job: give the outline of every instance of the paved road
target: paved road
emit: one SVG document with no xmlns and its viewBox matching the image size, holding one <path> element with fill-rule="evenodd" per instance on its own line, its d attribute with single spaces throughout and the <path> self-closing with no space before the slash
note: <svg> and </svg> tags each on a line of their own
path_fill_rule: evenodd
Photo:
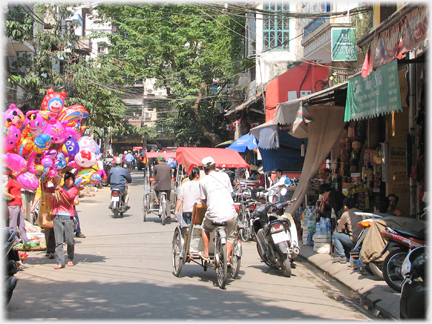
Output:
<svg viewBox="0 0 432 324">
<path fill-rule="evenodd" d="M 237 320 L 254 319 L 258 320 L 299 319 L 317 320 L 326 319 L 349 320 L 371 320 L 354 306 L 338 290 L 322 280 L 299 261 L 290 278 L 283 277 L 278 271 L 270 269 L 260 261 L 254 243 L 244 242 L 242 266 L 238 279 L 229 280 L 225 291 L 218 288 L 215 282 L 215 272 L 212 268 L 205 272 L 196 264 L 185 264 L 180 279 L 172 275 L 171 254 L 171 241 L 176 222 L 162 226 L 158 217 L 154 214 L 143 223 L 141 207 L 143 184 L 142 172 L 133 170 L 133 183 L 130 187 L 130 209 L 123 218 L 113 219 L 108 208 L 110 193 L 109 188 L 101 188 L 94 197 L 83 198 L 78 208 L 83 232 L 88 238 L 76 239 L 75 267 L 54 270 L 55 260 L 49 260 L 43 252 L 29 252 L 26 269 L 18 274 L 20 280 L 4 315 L 6 319 L 15 320 L 35 319 L 40 320 L 54 319 L 73 320 L 100 319 L 123 320 L 127 319 L 142 320 L 232 319 Z"/>
</svg>

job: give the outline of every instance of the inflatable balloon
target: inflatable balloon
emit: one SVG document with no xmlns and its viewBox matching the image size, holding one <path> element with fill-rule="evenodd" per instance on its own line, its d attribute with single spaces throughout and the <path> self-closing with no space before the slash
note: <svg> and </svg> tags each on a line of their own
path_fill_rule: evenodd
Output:
<svg viewBox="0 0 432 324">
<path fill-rule="evenodd" d="M 35 164 L 34 166 L 35 174 L 41 175 L 42 174 L 44 170 L 43 166 L 39 164 Z"/>
<path fill-rule="evenodd" d="M 67 122 L 63 122 L 61 123 L 56 120 L 57 119 L 51 118 L 50 119 L 48 123 L 48 124 L 44 130 L 43 133 L 50 135 L 51 139 L 51 143 L 61 144 L 65 142 L 66 138 L 66 134 L 65 129 Z"/>
<path fill-rule="evenodd" d="M 10 108 L 6 110 L 3 115 L 4 122 L 6 126 L 13 125 L 20 129 L 21 131 L 24 127 L 24 121 L 25 121 L 23 112 L 12 103 L 9 107 Z"/>
<path fill-rule="evenodd" d="M 88 149 L 93 153 L 96 155 L 99 155 L 100 151 L 99 146 L 94 139 L 88 136 L 82 136 L 77 141 L 80 147 L 80 149 L 84 149 L 82 148 Z"/>
<path fill-rule="evenodd" d="M 33 110 L 31 111 L 26 112 L 26 118 L 25 123 L 26 127 L 29 127 L 30 131 L 34 137 L 36 137 L 40 135 L 46 127 L 48 123 L 49 117 L 49 113 L 50 112 L 46 111 Z"/>
<path fill-rule="evenodd" d="M 80 170 L 77 174 L 75 180 L 75 185 L 80 187 L 90 183 L 95 184 L 99 183 L 102 179 L 100 175 L 95 170 L 86 168 L 88 169 L 86 169 Z"/>
<path fill-rule="evenodd" d="M 34 139 L 35 151 L 39 154 L 40 154 L 45 150 L 49 148 L 51 144 L 51 137 L 50 135 L 45 133 L 42 133 Z"/>
<path fill-rule="evenodd" d="M 27 169 L 27 164 L 24 158 L 21 156 L 17 154 L 13 153 L 6 153 L 3 158 L 3 161 L 6 166 L 10 169 L 19 173 L 25 172 Z"/>
<path fill-rule="evenodd" d="M 82 149 L 75 155 L 74 159 L 77 164 L 82 168 L 90 168 L 97 162 L 97 158 L 95 154 L 88 149 Z"/>
<path fill-rule="evenodd" d="M 57 118 L 57 120 L 61 121 L 61 122 L 66 120 L 67 122 L 74 121 L 81 122 L 84 117 L 85 119 L 89 115 L 87 111 L 82 105 L 78 104 L 77 104 L 66 108 L 66 107 L 61 111 Z"/>
<path fill-rule="evenodd" d="M 55 160 L 54 165 L 54 166 L 57 170 L 61 170 L 62 169 L 67 165 L 68 159 L 63 153 L 58 153 Z"/>
<path fill-rule="evenodd" d="M 39 180 L 35 174 L 28 172 L 23 172 L 25 173 L 20 173 L 17 177 L 17 181 L 24 189 L 31 190 L 35 190 L 38 188 L 39 184 Z"/>
<path fill-rule="evenodd" d="M 18 129 L 15 125 L 11 125 L 3 128 L 3 141 L 4 149 L 5 151 L 9 151 L 13 149 L 14 148 L 21 137 L 21 132 L 19 128 Z"/>
<path fill-rule="evenodd" d="M 48 158 L 43 158 L 41 162 L 41 165 L 45 168 L 50 168 L 52 167 L 54 163 L 52 159 Z"/>
<path fill-rule="evenodd" d="M 54 178 L 57 174 L 58 176 L 58 171 L 55 169 L 51 169 L 48 171 L 48 175 L 50 178 Z"/>
<path fill-rule="evenodd" d="M 34 146 L 34 143 L 32 138 L 20 138 L 20 139 L 16 145 L 15 149 L 17 154 L 18 154 L 24 157 L 27 156 L 35 150 L 33 150 Z"/>
<path fill-rule="evenodd" d="M 67 139 L 60 149 L 60 152 L 64 154 L 65 156 L 71 158 L 69 159 L 73 159 L 78 152 L 79 152 L 80 148 L 78 143 L 75 139 L 71 138 L 72 139 Z"/>
<path fill-rule="evenodd" d="M 48 158 L 52 160 L 53 161 L 54 161 L 58 153 L 56 149 L 50 149 L 48 150 L 47 150 L 42 153 L 42 157 L 44 158 Z"/>
<path fill-rule="evenodd" d="M 11 169 L 10 169 L 4 165 L 3 166 L 3 174 L 6 175 L 10 175 L 12 171 Z"/>
<path fill-rule="evenodd" d="M 44 98 L 41 105 L 41 110 L 43 111 L 47 111 L 49 112 L 49 116 L 55 119 L 64 107 L 64 102 L 67 94 L 68 93 L 64 92 L 57 93 L 51 88 L 47 90 L 47 94 Z"/>
<path fill-rule="evenodd" d="M 73 139 L 77 140 L 82 136 L 83 130 L 82 126 L 78 123 L 74 122 L 73 121 L 71 126 L 69 123 L 65 128 L 66 136 L 67 139 L 73 138 Z"/>
<path fill-rule="evenodd" d="M 107 175 L 105 170 L 103 169 L 100 170 L 96 172 L 102 177 L 100 178 L 104 181 L 108 180 L 107 179 Z"/>
</svg>

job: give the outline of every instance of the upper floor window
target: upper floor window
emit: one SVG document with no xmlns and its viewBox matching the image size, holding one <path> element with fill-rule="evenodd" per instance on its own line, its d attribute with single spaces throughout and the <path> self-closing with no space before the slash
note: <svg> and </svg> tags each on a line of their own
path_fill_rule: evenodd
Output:
<svg viewBox="0 0 432 324">
<path fill-rule="evenodd" d="M 289 13 L 289 3 L 273 3 L 269 2 L 263 4 L 263 11 L 271 11 L 275 13 L 273 14 L 268 13 L 263 15 L 263 50 L 289 50 L 289 18 L 285 16 L 281 15 L 281 13 Z"/>
</svg>

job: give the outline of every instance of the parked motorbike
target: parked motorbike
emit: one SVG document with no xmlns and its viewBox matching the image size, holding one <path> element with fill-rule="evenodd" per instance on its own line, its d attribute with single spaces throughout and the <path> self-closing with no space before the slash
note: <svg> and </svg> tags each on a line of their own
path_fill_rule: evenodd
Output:
<svg viewBox="0 0 432 324">
<path fill-rule="evenodd" d="M 292 263 L 299 253 L 299 249 L 294 238 L 297 234 L 294 222 L 284 217 L 278 217 L 283 214 L 285 207 L 296 200 L 296 199 L 290 201 L 273 204 L 260 205 L 252 214 L 253 222 L 253 229 L 257 242 L 257 251 L 262 261 L 271 268 L 280 269 L 285 276 L 290 277 L 291 273 Z"/>
<path fill-rule="evenodd" d="M 113 213 L 114 217 L 115 218 L 122 217 L 125 212 L 129 209 L 127 205 L 126 207 L 124 201 L 125 197 L 124 192 L 119 189 L 111 189 L 111 202 L 109 207 Z"/>
<path fill-rule="evenodd" d="M 4 230 L 4 243 L 3 247 L 4 255 L 4 263 L 6 267 L 5 275 L 5 299 L 6 305 L 10 302 L 12 295 L 18 281 L 18 280 L 14 275 L 18 272 L 17 257 L 17 252 L 12 248 L 17 244 L 18 236 L 18 231 L 13 229 L 7 226 Z"/>
<path fill-rule="evenodd" d="M 402 264 L 401 272 L 404 279 L 402 286 L 400 300 L 400 319 L 429 319 L 430 317 L 429 313 L 430 309 L 427 307 L 428 301 L 428 292 L 426 282 L 426 273 L 428 258 L 428 252 L 424 246 L 413 249 L 413 250 L 408 253 Z"/>
<path fill-rule="evenodd" d="M 257 208 L 257 202 L 254 200 L 249 200 L 244 203 L 240 204 L 238 212 L 239 218 L 239 222 L 241 226 L 239 228 L 239 234 L 241 238 L 244 242 L 252 240 L 254 238 L 253 225 L 252 212 Z"/>
<path fill-rule="evenodd" d="M 390 252 L 385 259 L 382 268 L 383 276 L 387 284 L 393 289 L 398 292 L 401 292 L 403 277 L 401 270 L 403 261 L 411 250 L 425 245 L 425 233 L 404 230 L 388 227 L 380 233 L 387 240 L 387 244 L 378 259 L 388 251 Z"/>
</svg>

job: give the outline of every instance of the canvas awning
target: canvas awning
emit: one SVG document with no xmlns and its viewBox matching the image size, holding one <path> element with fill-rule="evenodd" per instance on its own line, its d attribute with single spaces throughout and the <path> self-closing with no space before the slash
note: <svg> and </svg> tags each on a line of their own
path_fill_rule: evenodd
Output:
<svg viewBox="0 0 432 324">
<path fill-rule="evenodd" d="M 348 81 L 343 83 L 342 83 L 318 92 L 313 93 L 307 96 L 301 97 L 301 98 L 285 102 L 278 105 L 273 121 L 276 124 L 284 125 L 288 125 L 293 124 L 297 116 L 301 103 L 308 104 L 308 107 L 312 105 L 321 105 L 325 103 L 332 102 L 339 105 L 345 105 L 346 97 L 346 90 L 348 85 Z"/>
<path fill-rule="evenodd" d="M 174 152 L 148 152 L 147 151 L 146 156 L 148 159 L 152 158 L 156 158 L 160 155 L 164 156 L 165 160 L 169 158 L 176 158 L 176 153 Z"/>
<path fill-rule="evenodd" d="M 254 104 L 258 104 L 262 103 L 263 99 L 262 93 L 256 96 L 256 97 L 249 100 L 238 106 L 232 110 L 228 111 L 224 116 L 228 118 L 234 117 L 235 115 L 243 110 L 248 108 Z M 264 112 L 261 112 L 257 110 L 255 110 L 253 111 L 258 112 L 264 114 Z"/>
<path fill-rule="evenodd" d="M 357 42 L 358 47 L 365 47 L 369 44 L 369 48 L 362 68 L 362 76 L 365 77 L 377 68 L 388 63 L 396 58 L 402 58 L 402 55 L 419 47 L 422 43 L 426 41 L 428 37 L 428 4 L 423 4 L 407 3 L 385 20 L 373 30 L 366 35 Z"/>
</svg>

